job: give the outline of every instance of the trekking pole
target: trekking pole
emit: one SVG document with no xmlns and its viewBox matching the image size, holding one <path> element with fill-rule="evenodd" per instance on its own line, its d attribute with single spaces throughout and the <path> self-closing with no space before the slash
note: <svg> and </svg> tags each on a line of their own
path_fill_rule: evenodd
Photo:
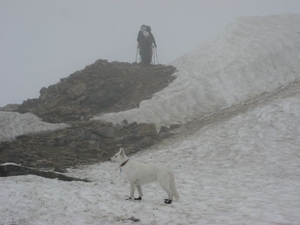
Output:
<svg viewBox="0 0 300 225">
<path fill-rule="evenodd" d="M 155 48 L 156 55 L 157 63 L 158 64 L 159 64 L 157 51 L 157 48 Z"/>
<path fill-rule="evenodd" d="M 153 61 L 153 65 L 155 65 L 155 54 L 152 54 Z"/>
<path fill-rule="evenodd" d="M 138 47 L 137 45 L 136 52 L 136 56 L 135 63 L 137 63 L 137 59 L 138 51 Z"/>
</svg>

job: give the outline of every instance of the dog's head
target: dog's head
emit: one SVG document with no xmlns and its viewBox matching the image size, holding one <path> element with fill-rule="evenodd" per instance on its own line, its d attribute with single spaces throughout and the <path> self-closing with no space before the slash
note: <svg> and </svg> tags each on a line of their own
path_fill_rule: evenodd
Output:
<svg viewBox="0 0 300 225">
<path fill-rule="evenodd" d="M 114 155 L 114 156 L 109 159 L 110 161 L 114 162 L 123 163 L 127 158 L 127 157 L 123 149 L 124 148 L 120 148 L 120 151 Z"/>
</svg>

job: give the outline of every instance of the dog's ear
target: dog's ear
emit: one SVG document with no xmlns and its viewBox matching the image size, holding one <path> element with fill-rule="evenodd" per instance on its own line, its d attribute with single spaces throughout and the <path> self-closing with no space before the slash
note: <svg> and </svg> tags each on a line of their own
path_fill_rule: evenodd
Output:
<svg viewBox="0 0 300 225">
<path fill-rule="evenodd" d="M 124 151 L 123 148 L 120 148 L 120 154 L 123 155 L 124 155 Z"/>
</svg>

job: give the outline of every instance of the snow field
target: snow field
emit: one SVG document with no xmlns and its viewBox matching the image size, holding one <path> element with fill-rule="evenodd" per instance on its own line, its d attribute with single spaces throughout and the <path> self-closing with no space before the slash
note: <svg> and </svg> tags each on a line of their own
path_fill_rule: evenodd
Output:
<svg viewBox="0 0 300 225">
<path fill-rule="evenodd" d="M 267 106 L 262 106 L 224 122 L 208 126 L 189 136 L 184 135 L 180 138 L 166 141 L 160 145 L 147 151 L 138 153 L 130 159 L 145 162 L 158 162 L 166 164 L 174 170 L 176 182 L 181 199 L 169 206 L 163 204 L 164 192 L 156 183 L 143 186 L 144 197 L 142 201 L 125 201 L 129 194 L 129 185 L 123 178 L 116 164 L 108 162 L 90 166 L 77 170 L 70 170 L 70 175 L 80 177 L 91 178 L 92 183 L 75 182 L 71 183 L 31 176 L 0 178 L 0 201 L 7 203 L 0 206 L 2 224 L 9 224 L 13 222 L 17 224 L 134 224 L 133 221 L 121 221 L 132 216 L 141 220 L 138 224 L 274 224 L 278 223 L 287 224 L 299 224 L 300 218 L 298 211 L 300 207 L 300 159 L 299 154 L 300 138 L 300 94 L 290 97 L 276 100 Z"/>
</svg>

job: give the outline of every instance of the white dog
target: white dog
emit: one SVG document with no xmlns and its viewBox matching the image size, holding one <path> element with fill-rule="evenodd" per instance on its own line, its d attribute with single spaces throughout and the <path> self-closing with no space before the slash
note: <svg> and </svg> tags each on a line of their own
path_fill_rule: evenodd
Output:
<svg viewBox="0 0 300 225">
<path fill-rule="evenodd" d="M 126 179 L 129 181 L 131 189 L 129 199 L 141 200 L 143 195 L 141 189 L 141 185 L 144 184 L 156 181 L 157 180 L 162 188 L 168 193 L 168 198 L 163 201 L 167 204 L 171 204 L 174 196 L 179 201 L 179 196 L 175 184 L 174 175 L 172 171 L 166 167 L 162 165 L 154 164 L 147 164 L 135 162 L 129 159 L 121 147 L 119 152 L 109 159 L 110 161 L 119 163 L 121 171 L 124 172 Z M 134 198 L 135 187 L 137 187 L 139 195 L 139 198 Z"/>
</svg>

